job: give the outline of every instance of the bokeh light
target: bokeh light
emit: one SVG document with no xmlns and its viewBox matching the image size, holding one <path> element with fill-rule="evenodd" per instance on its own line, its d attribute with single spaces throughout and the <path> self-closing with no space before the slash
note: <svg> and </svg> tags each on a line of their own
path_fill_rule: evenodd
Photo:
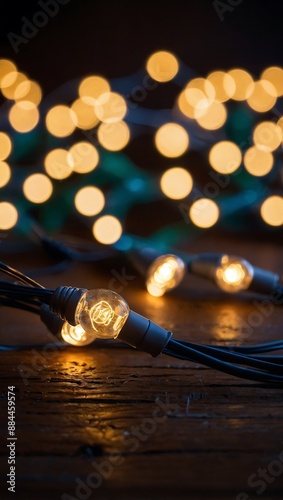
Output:
<svg viewBox="0 0 283 500">
<path fill-rule="evenodd" d="M 85 103 L 94 106 L 97 102 L 98 98 L 103 94 L 111 91 L 109 82 L 105 78 L 98 76 L 93 75 L 83 79 L 79 86 L 79 95 Z"/>
<path fill-rule="evenodd" d="M 94 127 L 99 123 L 99 119 L 96 115 L 94 105 L 87 104 L 84 99 L 80 98 L 73 102 L 71 106 L 71 110 L 75 113 L 76 117 L 76 123 L 77 127 L 86 130 L 92 129 Z"/>
<path fill-rule="evenodd" d="M 181 167 L 174 167 L 167 170 L 162 176 L 160 182 L 160 186 L 162 191 L 168 198 L 175 199 L 182 199 L 189 195 L 192 189 L 193 185 L 193 180 L 191 175 L 188 171 Z"/>
<path fill-rule="evenodd" d="M 276 96 L 279 97 L 283 95 L 283 70 L 282 68 L 273 66 L 274 67 L 269 67 L 265 69 L 261 75 L 261 79 L 269 81 L 274 87 L 276 91 Z"/>
<path fill-rule="evenodd" d="M 76 143 L 70 148 L 69 152 L 73 159 L 73 169 L 75 173 L 84 174 L 93 171 L 97 166 L 99 162 L 99 154 L 96 148 L 90 142 L 84 141 Z"/>
<path fill-rule="evenodd" d="M 220 213 L 217 204 L 212 200 L 208 198 L 200 198 L 193 203 L 189 210 L 189 215 L 191 220 L 197 227 L 204 228 L 209 228 L 216 224 L 219 218 Z"/>
<path fill-rule="evenodd" d="M 0 132 L 0 161 L 3 160 L 4 160 L 10 155 L 12 148 L 12 143 L 10 138 L 6 133 L 2 132 Z"/>
<path fill-rule="evenodd" d="M 46 125 L 48 132 L 57 137 L 66 137 L 72 134 L 76 127 L 77 121 L 76 115 L 74 111 L 65 105 L 57 105 L 49 110 L 46 116 Z"/>
<path fill-rule="evenodd" d="M 158 129 L 155 135 L 155 144 L 158 151 L 163 155 L 167 157 L 172 158 L 178 157 L 185 153 L 189 146 L 189 136 L 186 130 L 180 125 L 176 123 L 171 122 L 163 125 Z"/>
<path fill-rule="evenodd" d="M 70 176 L 73 171 L 74 166 L 75 162 L 73 156 L 66 150 L 61 148 L 57 148 L 49 152 L 46 156 L 44 162 L 45 169 L 47 174 L 51 177 L 55 179 L 60 180 L 64 179 Z"/>
<path fill-rule="evenodd" d="M 253 140 L 259 149 L 266 151 L 273 151 L 281 145 L 282 141 L 282 131 L 279 125 L 269 121 L 265 121 L 258 124 L 255 128 L 253 134 Z"/>
<path fill-rule="evenodd" d="M 203 99 L 201 99 L 197 106 L 195 106 L 196 111 L 201 114 L 196 114 L 195 117 L 201 116 L 204 108 L 206 109 L 215 99 L 216 92 L 214 87 L 212 83 L 207 79 L 203 78 L 194 78 L 187 84 L 186 89 L 187 90 L 191 89 L 195 90 L 199 90 L 204 96 L 204 105 L 203 106 L 202 101 Z"/>
<path fill-rule="evenodd" d="M 9 120 L 11 125 L 17 132 L 24 133 L 30 132 L 32 130 L 36 127 L 39 121 L 39 113 L 38 109 L 35 104 L 29 101 L 19 101 L 12 106 L 9 112 Z"/>
<path fill-rule="evenodd" d="M 233 100 L 242 101 L 247 99 L 252 92 L 252 88 L 251 84 L 253 83 L 253 79 L 250 74 L 246 71 L 242 69 L 238 68 L 234 68 L 226 73 L 231 77 L 232 77 L 235 85 L 235 89 L 232 96 L 231 96 Z"/>
<path fill-rule="evenodd" d="M 214 170 L 221 173 L 226 174 L 230 174 L 236 171 L 241 164 L 242 158 L 242 154 L 240 148 L 234 143 L 230 141 L 220 141 L 212 147 L 209 153 L 209 161 Z"/>
<path fill-rule="evenodd" d="M 4 59 L 0 59 L 0 88 L 2 88 L 2 81 L 4 77 L 10 73 L 13 73 L 16 78 L 17 69 L 15 64 L 10 60 Z"/>
<path fill-rule="evenodd" d="M 15 71 L 10 73 L 9 73 L 4 76 L 1 81 L 1 87 L 2 93 L 7 99 L 14 100 L 15 98 L 15 94 L 19 85 L 27 80 L 27 79 L 26 75 L 20 72 Z"/>
<path fill-rule="evenodd" d="M 4 187 L 9 181 L 11 177 L 11 169 L 9 165 L 5 162 L 4 161 L 0 161 L 0 188 Z"/>
<path fill-rule="evenodd" d="M 260 149 L 256 146 L 252 146 L 245 152 L 243 161 L 246 169 L 250 174 L 258 177 L 266 175 L 271 171 L 274 161 L 273 156 L 271 152 Z"/>
<path fill-rule="evenodd" d="M 16 87 L 14 94 L 14 99 L 17 101 L 28 101 L 32 103 L 36 106 L 40 104 L 42 97 L 42 91 L 40 85 L 36 82 L 29 80 L 25 80 Z"/>
<path fill-rule="evenodd" d="M 276 95 L 277 95 L 275 87 L 267 80 L 260 80 L 250 84 L 249 89 L 249 96 L 247 100 L 248 105 L 256 112 L 266 112 L 272 109 L 276 102 Z"/>
<path fill-rule="evenodd" d="M 18 212 L 16 208 L 12 203 L 8 202 L 0 202 L 0 230 L 7 230 L 13 228 L 16 224 L 18 220 Z"/>
<path fill-rule="evenodd" d="M 127 107 L 125 99 L 119 94 L 115 92 L 107 92 L 100 95 L 96 102 L 95 107 L 95 112 L 100 121 L 107 123 L 113 123 L 121 121 L 125 116 L 127 111 Z"/>
<path fill-rule="evenodd" d="M 189 118 L 193 119 L 197 116 L 200 116 L 205 113 L 205 105 L 207 102 L 207 97 L 203 91 L 197 88 L 187 88 L 181 92 L 178 98 L 178 106 L 180 110 L 183 114 Z"/>
<path fill-rule="evenodd" d="M 92 186 L 85 186 L 78 191 L 75 197 L 75 206 L 78 212 L 86 216 L 92 216 L 96 215 L 101 212 L 104 207 L 105 203 L 105 199 L 103 194 L 101 190 L 96 187 Z"/>
<path fill-rule="evenodd" d="M 99 126 L 98 131 L 98 139 L 100 144 L 106 149 L 110 151 L 118 151 L 123 149 L 128 143 L 130 139 L 130 131 L 128 125 L 123 121 L 115 123 L 103 123 Z"/>
<path fill-rule="evenodd" d="M 97 241 L 103 244 L 113 244 L 119 240 L 122 234 L 122 227 L 120 221 L 116 217 L 109 215 L 105 215 L 97 219 L 93 226 L 93 234 Z"/>
<path fill-rule="evenodd" d="M 227 112 L 226 108 L 224 104 L 216 101 L 211 102 L 213 103 L 202 103 L 204 104 L 202 112 L 196 116 L 196 120 L 201 127 L 208 130 L 216 130 L 222 127 L 226 121 L 227 117 Z"/>
<path fill-rule="evenodd" d="M 283 197 L 275 195 L 269 197 L 263 202 L 261 206 L 260 211 L 262 218 L 268 225 L 275 226 L 279 226 L 283 225 Z"/>
<path fill-rule="evenodd" d="M 215 92 L 215 100 L 219 102 L 224 102 L 231 98 L 235 92 L 236 88 L 235 82 L 232 76 L 222 71 L 214 71 L 208 75 L 207 80 L 213 85 Z"/>
<path fill-rule="evenodd" d="M 39 173 L 35 173 L 26 178 L 23 185 L 23 191 L 26 198 L 30 201 L 34 203 L 38 203 L 38 204 L 46 202 L 51 196 L 53 191 L 53 186 L 51 180 L 46 175 Z"/>
<path fill-rule="evenodd" d="M 179 68 L 178 60 L 173 53 L 166 51 L 159 51 L 152 54 L 148 59 L 146 63 L 146 68 L 149 75 L 155 80 L 159 82 L 167 82 L 173 79 L 178 72 Z"/>
</svg>

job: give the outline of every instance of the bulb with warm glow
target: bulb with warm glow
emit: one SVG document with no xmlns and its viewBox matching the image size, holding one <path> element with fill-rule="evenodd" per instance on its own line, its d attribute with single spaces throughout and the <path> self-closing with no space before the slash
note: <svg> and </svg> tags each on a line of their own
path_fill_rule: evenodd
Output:
<svg viewBox="0 0 283 500">
<path fill-rule="evenodd" d="M 180 283 L 184 276 L 185 272 L 185 264 L 183 260 L 175 255 L 171 254 L 163 255 L 154 260 L 150 266 L 148 270 L 147 275 L 146 286 L 149 293 L 154 296 L 158 297 L 163 295 L 166 291 L 174 288 Z"/>
<path fill-rule="evenodd" d="M 90 290 L 84 293 L 79 302 L 76 309 L 76 323 L 80 325 L 87 333 L 98 338 L 116 338 L 119 334 L 129 315 L 130 311 L 129 307 L 125 300 L 119 295 L 111 290 L 103 289 L 98 289 L 94 290 Z"/>
<path fill-rule="evenodd" d="M 84 346 L 88 345 L 94 341 L 95 339 L 94 335 L 90 335 L 90 334 L 86 332 L 80 324 L 73 326 L 68 323 L 69 322 L 64 322 L 60 334 L 61 339 L 65 342 L 71 345 L 78 346 Z"/>
<path fill-rule="evenodd" d="M 93 225 L 92 232 L 97 241 L 103 244 L 110 245 L 116 243 L 120 238 L 122 234 L 122 226 L 119 220 L 115 217 L 111 215 L 103 215 L 97 219 Z"/>
<path fill-rule="evenodd" d="M 220 263 L 216 269 L 215 274 L 215 280 L 218 286 L 224 291 L 234 293 L 240 291 L 247 290 L 249 287 L 253 279 L 253 268 L 251 264 L 245 260 L 237 257 L 232 256 L 224 255 L 221 259 Z"/>
<path fill-rule="evenodd" d="M 173 79 L 177 73 L 179 69 L 179 64 L 175 55 L 170 52 L 166 51 L 159 51 L 152 54 L 149 58 L 146 63 L 146 68 L 149 75 L 155 80 L 159 82 L 167 82 Z"/>
</svg>

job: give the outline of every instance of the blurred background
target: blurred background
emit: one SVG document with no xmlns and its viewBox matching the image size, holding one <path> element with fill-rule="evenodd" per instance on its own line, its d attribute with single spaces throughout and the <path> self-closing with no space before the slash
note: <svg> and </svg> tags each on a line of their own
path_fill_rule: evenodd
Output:
<svg viewBox="0 0 283 500">
<path fill-rule="evenodd" d="M 194 239 L 216 235 L 262 239 L 278 240 L 282 233 L 283 218 L 282 119 L 283 72 L 282 67 L 282 21 L 283 5 L 279 2 L 258 2 L 250 0 L 200 1 L 179 1 L 168 5 L 163 2 L 95 1 L 44 0 L 25 3 L 7 2 L 1 13 L 1 76 L 0 147 L 1 162 L 0 183 L 0 230 L 6 245 L 15 238 L 32 240 L 31 235 L 43 231 L 50 235 L 75 234 L 99 244 L 115 245 L 119 251 L 146 243 L 161 248 L 181 247 Z"/>
</svg>

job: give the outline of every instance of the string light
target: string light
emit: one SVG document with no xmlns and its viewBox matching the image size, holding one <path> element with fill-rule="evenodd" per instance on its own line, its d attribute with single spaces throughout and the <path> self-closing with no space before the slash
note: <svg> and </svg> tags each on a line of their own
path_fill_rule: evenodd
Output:
<svg viewBox="0 0 283 500">
<path fill-rule="evenodd" d="M 103 244 L 109 245 L 117 242 L 120 238 L 122 234 L 122 227 L 120 221 L 116 217 L 109 215 L 104 215 L 96 220 L 93 226 L 93 234 L 97 241 Z"/>
<path fill-rule="evenodd" d="M 75 206 L 78 212 L 86 216 L 92 216 L 96 215 L 101 212 L 104 207 L 105 203 L 105 199 L 103 193 L 99 188 L 92 186 L 85 186 L 78 191 L 75 197 Z"/>
<path fill-rule="evenodd" d="M 269 197 L 263 202 L 261 206 L 260 211 L 262 218 L 267 225 L 274 226 L 279 226 L 283 225 L 283 197 L 275 195 Z"/>
<path fill-rule="evenodd" d="M 219 264 L 215 272 L 215 276 L 216 284 L 223 290 L 230 293 L 234 293 L 240 291 L 247 290 L 252 282 L 253 276 L 253 267 L 246 261 L 233 256 L 224 255 L 221 259 Z"/>
<path fill-rule="evenodd" d="M 191 220 L 197 227 L 204 228 L 209 228 L 216 224 L 219 218 L 219 209 L 216 203 L 212 200 L 208 198 L 200 198 L 194 202 L 191 206 L 189 210 L 189 215 Z"/>
<path fill-rule="evenodd" d="M 98 151 L 95 146 L 93 146 L 90 142 L 84 141 L 76 143 L 69 149 L 69 152 L 72 157 L 73 161 L 70 165 L 73 169 L 74 172 L 81 174 L 85 174 L 90 172 L 94 170 L 97 166 L 99 162 L 99 155 Z"/>
<path fill-rule="evenodd" d="M 23 185 L 23 191 L 26 198 L 30 201 L 38 204 L 46 202 L 51 196 L 53 191 L 53 186 L 51 180 L 46 175 L 39 173 L 35 173 L 26 178 Z"/>
<path fill-rule="evenodd" d="M 146 286 L 149 293 L 153 296 L 159 297 L 163 295 L 168 290 L 175 288 L 180 283 L 184 276 L 186 268 L 183 260 L 175 255 L 170 254 L 168 255 L 163 255 L 154 260 L 149 268 L 147 273 Z"/>
<path fill-rule="evenodd" d="M 175 55 L 170 52 L 166 51 L 159 51 L 152 54 L 148 59 L 146 63 L 146 68 L 149 75 L 155 80 L 159 82 L 167 82 L 173 79 L 176 75 L 178 73 L 179 67 L 178 61 Z"/>
<path fill-rule="evenodd" d="M 252 175 L 260 177 L 268 174 L 272 169 L 273 164 L 274 160 L 271 152 L 260 149 L 256 146 L 251 146 L 253 147 L 248 148 L 244 155 L 244 160 L 243 158 L 244 165 L 247 171 Z"/>
<path fill-rule="evenodd" d="M 30 132 L 32 130 L 36 127 L 39 121 L 39 113 L 38 109 L 35 104 L 29 101 L 19 101 L 12 106 L 9 113 L 9 120 L 11 125 L 17 132 L 24 133 Z"/>
<path fill-rule="evenodd" d="M 155 135 L 155 144 L 158 151 L 163 155 L 170 158 L 175 158 L 180 156 L 185 153 L 189 146 L 189 136 L 186 130 L 180 125 L 176 123 L 171 122 L 163 125 L 158 129 Z"/>
<path fill-rule="evenodd" d="M 8 230 L 14 227 L 16 224 L 18 220 L 18 213 L 16 208 L 12 203 L 3 201 L 4 202 L 0 202 L 0 230 Z"/>
<path fill-rule="evenodd" d="M 103 123 L 99 126 L 97 136 L 100 143 L 104 148 L 110 151 L 119 151 L 126 147 L 130 139 L 130 131 L 128 125 L 124 121 L 120 121 L 115 123 Z"/>
<path fill-rule="evenodd" d="M 177 104 L 180 110 L 183 114 L 189 118 L 193 119 L 205 113 L 205 105 L 203 104 L 207 102 L 207 97 L 203 91 L 197 88 L 187 88 L 181 92 L 178 98 Z"/>
<path fill-rule="evenodd" d="M 0 188 L 4 187 L 9 181 L 11 177 L 11 171 L 10 167 L 6 162 L 2 161 L 0 161 Z"/>
<path fill-rule="evenodd" d="M 75 112 L 66 105 L 57 105 L 49 110 L 46 116 L 46 125 L 48 132 L 56 137 L 66 137 L 72 134 L 75 129 L 77 124 L 77 120 Z"/>
<path fill-rule="evenodd" d="M 184 198 L 189 195 L 192 189 L 193 185 L 193 180 L 191 175 L 188 171 L 181 167 L 173 167 L 164 172 L 161 178 L 160 182 L 160 186 L 163 193 L 169 198 L 178 200 Z"/>
<path fill-rule="evenodd" d="M 44 162 L 45 169 L 47 174 L 51 177 L 55 179 L 61 180 L 66 178 L 70 176 L 73 170 L 75 163 L 73 156 L 66 150 L 61 148 L 57 148 L 49 152 L 46 156 Z"/>
<path fill-rule="evenodd" d="M 69 324 L 68 322 L 64 322 L 59 336 L 63 341 L 69 344 L 77 347 L 81 346 L 85 346 L 90 344 L 94 342 L 95 338 L 93 335 L 89 335 L 83 328 L 80 324 L 74 326 Z"/>
<path fill-rule="evenodd" d="M 225 174 L 230 174 L 236 171 L 241 164 L 242 159 L 242 155 L 239 147 L 234 143 L 230 141 L 221 141 L 214 145 L 211 149 L 209 153 L 209 161 L 211 166 L 218 172 Z"/>
</svg>

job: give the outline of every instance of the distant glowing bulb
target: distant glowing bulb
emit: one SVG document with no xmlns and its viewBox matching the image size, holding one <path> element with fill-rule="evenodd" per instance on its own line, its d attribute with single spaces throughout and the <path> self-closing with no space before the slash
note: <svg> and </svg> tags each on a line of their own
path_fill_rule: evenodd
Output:
<svg viewBox="0 0 283 500">
<path fill-rule="evenodd" d="M 19 101 L 14 104 L 11 108 L 9 112 L 9 120 L 11 125 L 17 132 L 24 133 L 30 132 L 32 130 L 36 127 L 39 121 L 39 113 L 38 109 L 35 104 L 29 101 L 22 100 L 24 101 Z"/>
<path fill-rule="evenodd" d="M 111 123 L 115 123 L 121 121 L 127 113 L 127 107 L 125 99 L 119 94 L 115 92 L 107 92 L 100 95 L 96 102 L 95 107 L 95 112 L 100 121 L 110 124 Z"/>
<path fill-rule="evenodd" d="M 191 219 L 193 223 L 197 226 L 201 228 L 209 228 L 216 224 L 219 218 L 219 213 L 220 215 L 219 209 L 216 203 L 212 200 L 208 198 L 200 198 L 194 202 L 190 208 L 189 213 Z"/>
<path fill-rule="evenodd" d="M 122 234 L 122 227 L 120 221 L 116 217 L 109 215 L 105 215 L 98 218 L 95 222 L 93 226 L 93 234 L 97 241 L 103 244 L 113 244 L 119 240 Z"/>
<path fill-rule="evenodd" d="M 17 90 L 18 86 L 27 80 L 27 78 L 25 74 L 16 71 L 7 74 L 2 78 L 1 82 L 2 92 L 3 94 L 7 99 L 14 100 Z"/>
<path fill-rule="evenodd" d="M 101 190 L 96 187 L 92 186 L 85 186 L 78 191 L 75 197 L 75 205 L 78 212 L 86 216 L 93 216 L 98 214 L 104 207 L 105 203 L 105 199 L 103 194 Z"/>
<path fill-rule="evenodd" d="M 13 73 L 15 76 L 17 72 L 17 69 L 15 65 L 12 61 L 5 59 L 0 59 L 0 89 L 2 86 L 2 81 L 5 76 L 10 73 Z"/>
<path fill-rule="evenodd" d="M 213 86 L 215 90 L 215 99 L 219 102 L 224 102 L 231 98 L 234 93 L 236 89 L 236 85 L 232 76 L 222 71 L 214 71 L 208 75 L 207 79 Z"/>
<path fill-rule="evenodd" d="M 270 67 L 266 69 L 265 69 L 261 75 L 261 79 L 269 81 L 274 87 L 276 91 L 277 97 L 279 97 L 283 95 L 283 69 L 279 67 Z"/>
<path fill-rule="evenodd" d="M 97 102 L 98 98 L 105 93 L 110 92 L 110 86 L 108 82 L 105 78 L 99 76 L 93 75 L 95 76 L 90 76 L 82 80 L 79 86 L 79 94 L 81 98 L 86 104 L 94 106 Z"/>
<path fill-rule="evenodd" d="M 10 155 L 12 148 L 12 143 L 10 138 L 6 133 L 2 132 L 0 132 L 0 160 L 4 160 Z"/>
<path fill-rule="evenodd" d="M 189 195 L 191 191 L 193 186 L 193 182 L 191 174 L 183 168 L 179 167 L 174 167 L 167 170 L 162 176 L 160 182 L 160 186 L 163 193 L 168 197 L 172 199 L 180 199 L 184 198 Z"/>
<path fill-rule="evenodd" d="M 272 122 L 266 121 L 260 123 L 255 127 L 253 135 L 253 139 L 258 148 L 267 151 L 271 152 L 278 148 L 282 142 L 282 130 L 280 126 Z"/>
<path fill-rule="evenodd" d="M 4 187 L 9 181 L 11 177 L 11 171 L 10 167 L 6 162 L 2 161 L 0 161 L 0 188 Z"/>
<path fill-rule="evenodd" d="M 179 157 L 185 153 L 189 146 L 189 136 L 186 130 L 180 125 L 176 123 L 166 123 L 159 128 L 156 133 L 155 138 L 155 143 L 156 147 L 161 154 L 167 157 L 172 158 Z"/>
<path fill-rule="evenodd" d="M 154 296 L 162 296 L 166 291 L 174 288 L 180 283 L 184 276 L 185 272 L 185 264 L 183 260 L 175 255 L 171 254 L 163 255 L 159 257 L 153 261 L 148 270 L 147 275 L 146 286 L 149 293 Z"/>
<path fill-rule="evenodd" d="M 274 226 L 279 226 L 283 225 L 283 197 L 275 195 L 269 197 L 262 203 L 260 211 L 262 218 L 267 225 Z"/>
<path fill-rule="evenodd" d="M 227 292 L 233 293 L 244 290 L 247 290 L 252 282 L 254 273 L 252 265 L 250 263 L 243 259 L 233 256 L 224 255 L 221 259 L 220 263 L 217 268 L 215 272 L 215 276 L 216 284 L 223 290 Z"/>
<path fill-rule="evenodd" d="M 76 310 L 76 323 L 80 325 L 87 333 L 98 338 L 116 338 L 124 325 L 129 315 L 130 311 L 129 307 L 125 300 L 119 295 L 111 290 L 101 289 L 87 291 L 85 292 L 78 303 Z"/>
<path fill-rule="evenodd" d="M 252 86 L 253 80 L 250 74 L 244 70 L 237 68 L 230 70 L 227 74 L 234 80 L 235 89 L 231 97 L 233 100 L 242 101 L 247 99 L 252 92 Z"/>
<path fill-rule="evenodd" d="M 31 102 L 36 106 L 40 104 L 42 97 L 42 92 L 41 88 L 38 83 L 30 80 L 26 80 L 21 83 L 16 87 L 14 95 L 14 99 L 17 101 L 26 101 Z"/>
<path fill-rule="evenodd" d="M 71 110 L 75 113 L 76 117 L 77 127 L 86 130 L 91 129 L 96 126 L 100 122 L 95 112 L 94 105 L 87 103 L 83 98 L 79 98 L 73 102 L 71 106 Z"/>
<path fill-rule="evenodd" d="M 252 175 L 260 177 L 268 174 L 272 169 L 274 161 L 273 156 L 271 152 L 260 149 L 256 146 L 251 146 L 253 147 L 248 148 L 244 155 L 244 165 L 247 171 Z"/>
<path fill-rule="evenodd" d="M 97 166 L 99 162 L 99 154 L 97 148 L 90 143 L 86 141 L 82 141 L 74 144 L 70 149 L 69 152 L 73 159 L 73 169 L 75 173 L 84 174 L 93 171 Z"/>
<path fill-rule="evenodd" d="M 51 177 L 55 179 L 61 180 L 66 178 L 70 176 L 73 171 L 74 165 L 74 159 L 72 155 L 67 151 L 61 148 L 57 148 L 49 152 L 46 156 L 44 162 L 46 173 Z"/>
<path fill-rule="evenodd" d="M 275 87 L 267 80 L 260 80 L 250 84 L 249 89 L 249 96 L 247 100 L 248 105 L 256 112 L 264 112 L 268 111 L 272 109 L 276 102 L 277 96 Z"/>
<path fill-rule="evenodd" d="M 128 125 L 124 121 L 120 121 L 115 123 L 101 123 L 98 129 L 97 136 L 100 144 L 106 149 L 110 151 L 118 151 L 123 149 L 128 143 L 130 139 L 130 131 Z"/>
<path fill-rule="evenodd" d="M 18 220 L 18 214 L 17 210 L 15 206 L 9 202 L 0 202 L 0 230 L 7 230 L 13 228 L 16 224 Z"/>
<path fill-rule="evenodd" d="M 38 204 L 46 202 L 50 197 L 52 195 L 53 189 L 52 183 L 49 178 L 45 175 L 40 173 L 36 173 L 29 176 L 24 182 L 23 187 L 23 191 L 26 198 L 30 201 L 34 203 L 38 203 Z"/>
<path fill-rule="evenodd" d="M 240 148 L 234 143 L 230 141 L 220 141 L 211 148 L 209 155 L 209 161 L 211 165 L 216 171 L 224 174 L 228 174 L 232 173 L 236 171 L 240 165 L 242 160 L 242 156 Z"/>
<path fill-rule="evenodd" d="M 76 113 L 66 105 L 57 105 L 49 110 L 46 116 L 46 127 L 50 134 L 57 137 L 66 137 L 72 134 L 75 129 L 77 124 L 77 120 Z"/>
<path fill-rule="evenodd" d="M 90 344 L 95 341 L 95 336 L 90 334 L 86 332 L 80 324 L 78 324 L 75 326 L 70 325 L 68 322 L 64 322 L 62 329 L 60 333 L 62 340 L 71 345 L 78 346 L 85 346 Z"/>
<path fill-rule="evenodd" d="M 149 58 L 146 63 L 146 68 L 149 75 L 155 80 L 159 82 L 167 82 L 173 79 L 176 75 L 179 69 L 179 64 L 177 59 L 173 53 L 166 51 L 159 51 L 152 54 Z"/>
<path fill-rule="evenodd" d="M 199 125 L 203 128 L 209 130 L 216 130 L 222 127 L 226 121 L 227 117 L 227 112 L 226 108 L 224 104 L 217 101 L 213 101 L 210 104 L 208 100 L 203 102 L 198 105 L 199 110 L 195 117 Z"/>
</svg>

